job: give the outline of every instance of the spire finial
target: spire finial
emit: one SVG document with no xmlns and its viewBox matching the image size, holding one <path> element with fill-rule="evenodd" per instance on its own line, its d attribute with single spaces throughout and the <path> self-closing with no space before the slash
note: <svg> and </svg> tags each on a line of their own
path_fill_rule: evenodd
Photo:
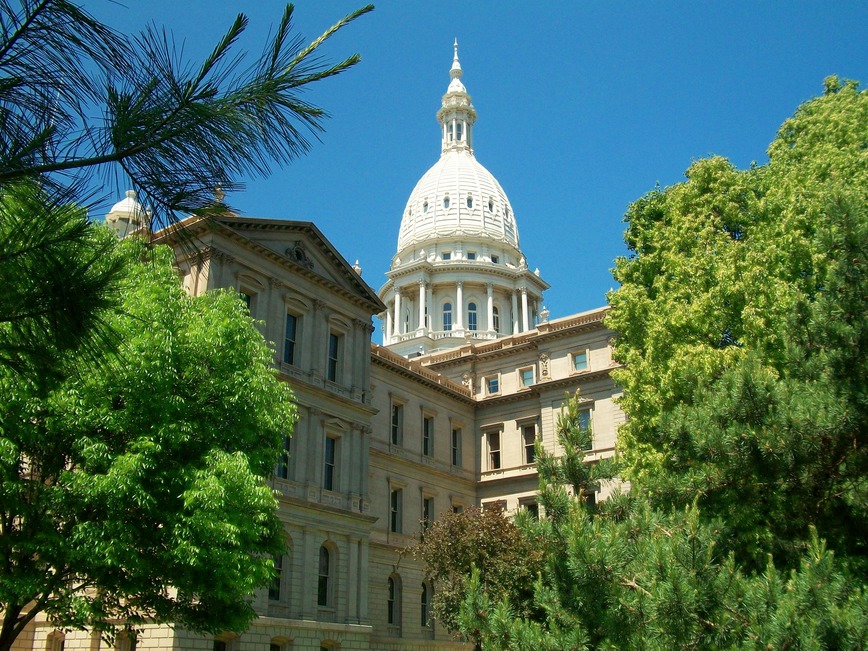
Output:
<svg viewBox="0 0 868 651">
<path fill-rule="evenodd" d="M 455 38 L 454 43 L 454 56 L 452 66 L 450 70 L 450 75 L 452 79 L 460 78 L 462 75 L 462 71 L 458 56 L 458 45 L 457 38 Z"/>
</svg>

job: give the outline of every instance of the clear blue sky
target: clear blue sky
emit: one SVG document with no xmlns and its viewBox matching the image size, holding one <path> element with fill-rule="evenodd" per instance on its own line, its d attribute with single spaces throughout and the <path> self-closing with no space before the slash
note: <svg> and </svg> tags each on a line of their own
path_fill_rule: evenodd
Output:
<svg viewBox="0 0 868 651">
<path fill-rule="evenodd" d="M 553 318 L 604 305 L 614 257 L 625 254 L 622 218 L 628 204 L 656 186 L 677 183 L 692 160 L 715 154 L 727 157 L 740 167 L 766 162 L 765 151 L 780 124 L 804 101 L 822 92 L 822 79 L 832 73 L 868 84 L 868 2 L 600 2 L 575 0 L 559 2 L 416 2 L 389 0 L 336 35 L 322 51 L 333 60 L 358 51 L 364 60 L 354 70 L 311 87 L 305 98 L 325 108 L 332 116 L 310 154 L 265 180 L 249 180 L 246 191 L 226 197 L 232 205 L 248 216 L 313 220 L 351 264 L 358 257 L 366 282 L 378 290 L 395 250 L 401 214 L 414 184 L 439 156 L 439 134 L 435 115 L 449 80 L 453 38 L 458 37 L 465 84 L 479 115 L 474 134 L 475 155 L 498 179 L 512 202 L 527 260 L 552 286 L 544 298 Z M 250 27 L 238 45 L 256 55 L 282 12 L 282 2 L 202 0 L 131 2 L 129 7 L 93 0 L 85 5 L 97 17 L 126 32 L 137 32 L 150 20 L 171 29 L 187 58 L 198 61 L 216 43 L 239 11 L 249 15 Z M 296 31 L 310 40 L 363 2 L 298 1 L 295 16 Z"/>
</svg>

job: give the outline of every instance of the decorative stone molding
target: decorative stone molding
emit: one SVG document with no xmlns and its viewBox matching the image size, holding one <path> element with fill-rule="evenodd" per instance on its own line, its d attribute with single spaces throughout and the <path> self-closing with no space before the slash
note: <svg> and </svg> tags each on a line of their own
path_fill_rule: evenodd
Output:
<svg viewBox="0 0 868 651">
<path fill-rule="evenodd" d="M 549 364 L 550 358 L 548 354 L 542 351 L 539 356 L 540 375 L 541 379 L 550 379 Z"/>
<path fill-rule="evenodd" d="M 465 372 L 462 377 L 462 383 L 469 391 L 471 396 L 475 395 L 475 375 L 469 372 Z"/>
<path fill-rule="evenodd" d="M 306 268 L 311 270 L 314 268 L 314 264 L 308 255 L 304 242 L 299 240 L 293 242 L 291 246 L 286 249 L 285 254 L 289 259 Z"/>
</svg>

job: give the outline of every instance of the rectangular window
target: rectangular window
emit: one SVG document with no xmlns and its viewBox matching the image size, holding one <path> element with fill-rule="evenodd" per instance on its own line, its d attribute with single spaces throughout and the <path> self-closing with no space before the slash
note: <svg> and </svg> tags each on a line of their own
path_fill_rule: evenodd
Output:
<svg viewBox="0 0 868 651">
<path fill-rule="evenodd" d="M 593 442 L 592 435 L 590 431 L 591 419 L 591 414 L 590 410 L 582 410 L 579 415 L 579 425 L 581 429 L 587 433 L 587 438 L 582 449 L 589 450 L 593 448 Z"/>
<path fill-rule="evenodd" d="M 490 258 L 492 263 L 497 264 L 499 263 L 499 256 L 495 255 L 491 255 L 491 257 Z"/>
<path fill-rule="evenodd" d="M 531 464 L 535 462 L 535 452 L 536 430 L 536 425 L 525 425 L 522 429 L 524 448 L 525 464 Z"/>
<path fill-rule="evenodd" d="M 282 479 L 289 479 L 289 470 L 291 447 L 291 439 L 288 434 L 283 437 L 283 449 L 282 449 L 275 468 L 275 476 Z"/>
<path fill-rule="evenodd" d="M 451 252 L 445 251 L 446 252 L 442 252 L 441 256 L 442 260 L 447 261 L 451 260 Z"/>
<path fill-rule="evenodd" d="M 423 418 L 423 456 L 433 456 L 433 439 L 434 421 L 433 417 L 427 416 Z"/>
<path fill-rule="evenodd" d="M 471 303 L 468 312 L 468 329 L 475 332 L 478 329 L 477 312 L 475 308 L 475 304 Z"/>
<path fill-rule="evenodd" d="M 464 510 L 464 506 L 460 504 L 455 504 L 455 502 L 452 506 L 452 512 L 455 514 L 459 514 L 463 512 Z"/>
<path fill-rule="evenodd" d="M 327 370 L 327 378 L 329 381 L 336 382 L 338 381 L 339 360 L 339 352 L 341 340 L 340 334 L 330 333 L 329 336 L 328 359 Z"/>
<path fill-rule="evenodd" d="M 452 428 L 451 447 L 451 462 L 453 466 L 462 466 L 462 456 L 461 452 L 462 448 L 462 430 L 459 428 Z"/>
<path fill-rule="evenodd" d="M 501 457 L 500 434 L 499 430 L 494 432 L 490 432 L 486 435 L 488 447 L 488 470 L 496 470 L 501 468 Z"/>
<path fill-rule="evenodd" d="M 427 529 L 433 521 L 434 517 L 434 497 L 423 497 L 422 507 L 422 525 L 423 529 Z"/>
<path fill-rule="evenodd" d="M 402 489 L 392 489 L 390 495 L 390 531 L 394 533 L 401 533 L 402 529 L 402 519 L 401 515 L 402 507 Z"/>
<path fill-rule="evenodd" d="M 288 313 L 286 316 L 285 333 L 284 347 L 283 362 L 287 364 L 295 364 L 298 318 L 294 315 Z"/>
<path fill-rule="evenodd" d="M 588 358 L 587 351 L 582 351 L 584 352 L 573 353 L 573 367 L 575 371 L 582 371 L 587 370 L 588 366 Z"/>
<path fill-rule="evenodd" d="M 522 504 L 522 507 L 528 511 L 535 520 L 539 520 L 539 506 L 536 502 L 530 501 L 532 502 L 526 502 Z"/>
<path fill-rule="evenodd" d="M 253 308 L 255 294 L 245 289 L 239 290 L 239 298 L 245 306 L 248 312 L 251 313 Z"/>
<path fill-rule="evenodd" d="M 486 378 L 485 379 L 486 387 L 488 395 L 494 395 L 499 393 L 499 376 L 491 376 Z"/>
<path fill-rule="evenodd" d="M 403 405 L 392 403 L 391 426 L 391 431 L 390 442 L 394 445 L 402 445 L 403 433 Z"/>
<path fill-rule="evenodd" d="M 475 260 L 477 259 L 477 255 L 475 251 L 468 251 L 467 255 L 467 259 L 470 260 Z"/>
<path fill-rule="evenodd" d="M 225 641 L 219 640 L 214 640 L 213 645 L 213 651 L 227 651 L 227 645 Z"/>
<path fill-rule="evenodd" d="M 268 596 L 269 600 L 275 601 L 279 601 L 281 597 L 281 585 L 283 556 L 277 556 L 273 558 L 275 571 L 275 575 L 269 585 Z"/>
<path fill-rule="evenodd" d="M 522 369 L 519 371 L 521 383 L 522 387 L 528 387 L 533 385 L 534 381 L 534 371 L 532 367 Z"/>
<path fill-rule="evenodd" d="M 324 545 L 321 545 L 319 553 L 318 586 L 317 591 L 317 606 L 328 607 L 332 605 L 333 592 L 331 583 L 332 573 L 332 556 L 328 548 Z"/>
<path fill-rule="evenodd" d="M 335 489 L 335 480 L 336 456 L 337 440 L 327 436 L 325 439 L 325 452 L 324 456 L 325 460 L 324 467 L 323 488 L 330 491 Z"/>
</svg>

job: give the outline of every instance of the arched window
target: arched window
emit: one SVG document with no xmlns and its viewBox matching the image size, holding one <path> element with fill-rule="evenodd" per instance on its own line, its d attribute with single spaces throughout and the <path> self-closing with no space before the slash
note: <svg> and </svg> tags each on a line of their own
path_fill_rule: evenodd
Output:
<svg viewBox="0 0 868 651">
<path fill-rule="evenodd" d="M 443 305 L 443 331 L 452 331 L 452 304 L 448 302 Z"/>
<path fill-rule="evenodd" d="M 500 329 L 500 319 L 499 308 L 495 306 L 492 312 L 493 318 L 493 322 L 492 326 L 494 331 L 499 334 L 501 330 Z"/>
<path fill-rule="evenodd" d="M 475 302 L 470 302 L 468 305 L 468 329 L 472 331 L 477 331 L 477 306 Z"/>
<path fill-rule="evenodd" d="M 463 138 L 463 122 L 459 121 L 457 121 L 455 126 L 456 128 L 456 140 L 462 140 Z"/>
<path fill-rule="evenodd" d="M 388 578 L 387 613 L 387 623 L 392 626 L 398 627 L 401 623 L 401 608 L 400 579 L 397 575 L 393 575 Z"/>
<path fill-rule="evenodd" d="M 321 545 L 319 555 L 318 584 L 317 602 L 318 606 L 327 607 L 331 606 L 333 589 L 331 571 L 332 573 L 332 554 L 326 545 Z"/>
<path fill-rule="evenodd" d="M 444 197 L 443 201 L 443 205 L 444 209 L 448 209 L 450 205 L 450 198 L 448 194 Z"/>
<path fill-rule="evenodd" d="M 430 614 L 430 600 L 431 596 L 429 587 L 426 583 L 422 583 L 422 588 L 420 604 L 420 625 L 423 627 L 430 627 L 431 623 Z"/>
<path fill-rule="evenodd" d="M 467 202 L 467 206 L 468 208 L 472 208 L 473 206 L 473 199 L 472 195 L 468 194 L 466 202 Z"/>
</svg>

